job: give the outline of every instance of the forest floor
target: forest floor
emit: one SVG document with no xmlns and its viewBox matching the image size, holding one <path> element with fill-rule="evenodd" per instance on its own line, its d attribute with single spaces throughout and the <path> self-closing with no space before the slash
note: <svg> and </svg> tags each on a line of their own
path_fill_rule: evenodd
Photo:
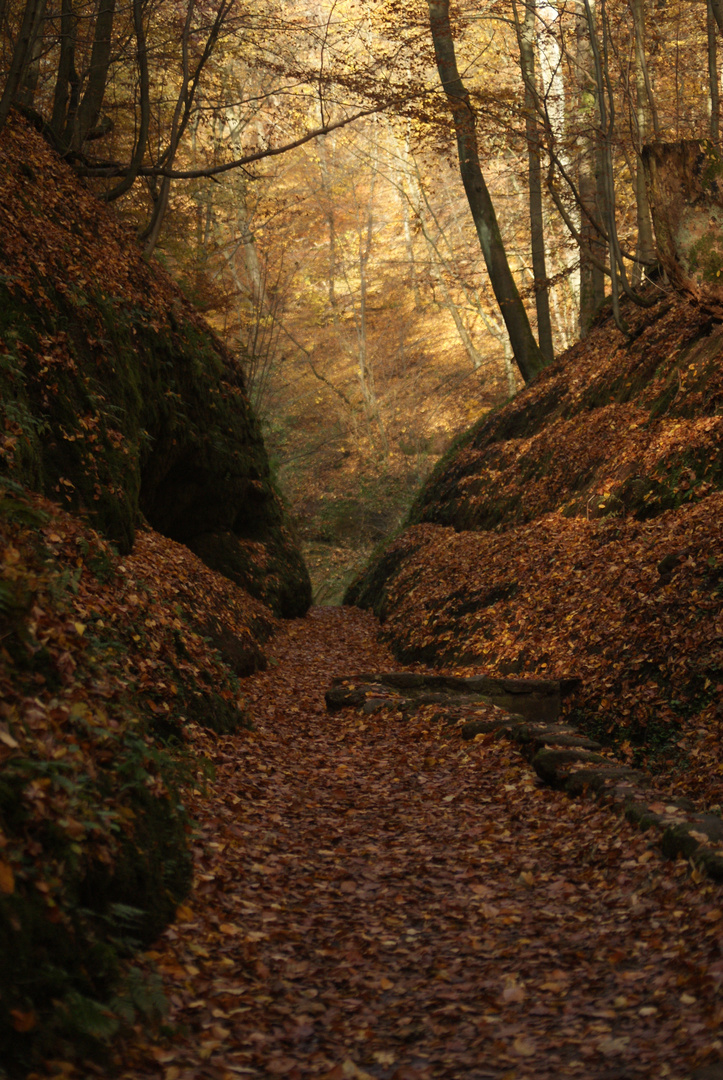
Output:
<svg viewBox="0 0 723 1080">
<path fill-rule="evenodd" d="M 153 1041 L 140 1029 L 123 1039 L 116 1064 L 126 1080 L 233 1080 L 244 1077 L 405 1080 L 581 1077 L 611 1080 L 646 1077 L 688 1080 L 695 1069 L 723 1059 L 721 983 L 723 979 L 723 891 L 681 862 L 664 862 L 647 836 L 593 802 L 577 801 L 539 785 L 532 770 L 506 741 L 464 743 L 454 731 L 413 719 L 402 723 L 349 710 L 328 716 L 323 695 L 334 676 L 399 668 L 377 638 L 374 618 L 355 609 L 320 608 L 285 627 L 270 646 L 271 667 L 244 682 L 256 730 L 227 738 L 196 731 L 197 749 L 213 762 L 215 775 L 190 795 L 196 866 L 194 892 L 145 961 L 162 972 L 171 1007 L 164 1034 Z M 57 1076 L 78 1076 L 58 1063 Z"/>
</svg>

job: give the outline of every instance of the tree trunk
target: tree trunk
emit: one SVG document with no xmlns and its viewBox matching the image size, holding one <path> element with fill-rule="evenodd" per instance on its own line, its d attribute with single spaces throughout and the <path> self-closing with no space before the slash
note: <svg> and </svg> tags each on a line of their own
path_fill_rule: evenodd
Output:
<svg viewBox="0 0 723 1080">
<path fill-rule="evenodd" d="M 236 0 L 221 0 L 215 13 L 214 20 L 200 56 L 192 74 L 190 68 L 190 48 L 192 23 L 197 0 L 188 0 L 187 14 L 182 35 L 182 80 L 174 112 L 168 144 L 160 156 L 158 164 L 169 170 L 173 168 L 175 157 L 182 138 L 189 123 L 201 74 L 214 49 L 220 32 L 228 15 L 234 6 Z M 159 190 L 154 197 L 154 206 L 150 220 L 138 238 L 144 242 L 144 257 L 150 258 L 158 242 L 161 229 L 169 203 L 172 177 L 163 175 Z"/>
<path fill-rule="evenodd" d="M 591 257 L 604 258 L 604 250 L 596 223 L 601 219 L 601 164 L 596 133 L 594 129 L 596 111 L 596 89 L 593 59 L 585 13 L 580 0 L 580 10 L 576 19 L 575 56 L 578 83 L 577 110 L 583 129 L 578 167 L 578 188 L 581 202 L 580 239 L 580 267 L 579 330 L 581 339 L 587 335 L 596 312 L 604 301 L 605 291 L 604 273 L 593 262 Z"/>
<path fill-rule="evenodd" d="M 27 0 L 20 29 L 0 102 L 0 131 L 3 127 L 10 109 L 17 96 L 24 79 L 27 68 L 45 11 L 46 0 Z"/>
<path fill-rule="evenodd" d="M 536 32 L 534 0 L 526 0 L 523 25 L 518 27 L 521 69 L 524 87 L 525 121 L 528 157 L 529 206 L 532 261 L 539 347 L 547 363 L 553 361 L 554 355 L 547 275 L 544 230 L 541 163 L 540 157 L 541 143 L 537 112 L 535 49 Z"/>
<path fill-rule="evenodd" d="M 74 112 L 77 107 L 77 97 L 71 98 L 73 86 L 77 89 L 79 80 L 75 65 L 75 53 L 77 37 L 77 18 L 73 10 L 72 0 L 62 0 L 60 26 L 60 49 L 50 125 L 58 141 L 62 143 L 62 137 L 71 107 Z"/>
<path fill-rule="evenodd" d="M 716 26 L 711 0 L 707 0 L 707 50 L 709 81 L 709 133 L 711 140 L 717 142 L 720 137 L 720 98 L 718 64 Z"/>
<path fill-rule="evenodd" d="M 72 136 L 68 142 L 74 150 L 80 151 L 87 138 L 99 119 L 106 87 L 111 55 L 111 42 L 115 13 L 116 0 L 99 0 L 87 85 L 73 122 Z"/>
<path fill-rule="evenodd" d="M 503 322 L 497 322 L 486 312 L 478 292 L 462 280 L 456 270 L 456 251 L 439 218 L 430 203 L 416 162 L 411 153 L 408 137 L 403 146 L 403 159 L 406 166 L 406 177 L 412 190 L 412 197 L 408 195 L 404 183 L 404 173 L 399 176 L 398 191 L 406 209 L 405 220 L 409 217 L 408 209 L 411 205 L 429 251 L 431 276 L 439 285 L 444 298 L 444 303 L 453 318 L 461 342 L 465 348 L 475 371 L 484 367 L 487 357 L 479 352 L 473 341 L 445 279 L 445 273 L 456 282 L 470 308 L 476 312 L 490 335 L 503 345 L 505 352 L 505 375 L 511 395 L 516 391 L 514 372 L 510 383 L 509 368 L 512 358 L 509 336 Z M 438 233 L 436 238 L 432 235 L 425 216 L 425 208 Z M 447 256 L 440 249 L 440 243 L 444 246 Z"/>
<path fill-rule="evenodd" d="M 442 271 L 435 261 L 431 261 L 431 274 L 439 285 L 444 299 L 444 304 L 453 319 L 459 338 L 467 353 L 474 371 L 478 371 L 484 366 L 484 358 L 473 343 L 457 306 L 447 284 Z M 432 250 L 437 254 L 436 247 Z"/>
<path fill-rule="evenodd" d="M 634 27 L 635 41 L 635 66 L 637 142 L 637 163 L 635 184 L 636 198 L 637 236 L 636 261 L 632 277 L 633 284 L 639 284 L 643 278 L 645 265 L 652 263 L 655 257 L 655 247 L 649 203 L 641 154 L 649 133 L 651 122 L 646 63 L 644 49 L 645 11 L 644 0 L 629 0 Z"/>
<path fill-rule="evenodd" d="M 105 194 L 106 201 L 112 201 L 129 191 L 136 179 L 145 155 L 150 127 L 151 110 L 150 101 L 150 82 L 147 47 L 144 20 L 145 0 L 133 0 L 133 16 L 139 78 L 140 120 L 136 142 L 128 173 L 115 187 Z"/>
<path fill-rule="evenodd" d="M 375 389 L 373 373 L 369 364 L 368 351 L 367 299 L 368 289 L 368 278 L 367 271 L 372 248 L 374 219 L 374 199 L 377 171 L 373 173 L 371 188 L 367 204 L 366 221 L 360 224 L 358 235 L 358 268 L 360 287 L 359 315 L 357 321 L 357 347 L 358 365 L 357 374 L 364 403 L 368 426 L 371 435 L 372 423 L 376 423 L 381 439 L 382 451 L 385 457 L 389 451 L 389 445 Z"/>
<path fill-rule="evenodd" d="M 723 0 L 708 0 L 709 8 L 722 35 L 723 33 Z"/>
<path fill-rule="evenodd" d="M 457 141 L 460 170 L 468 201 L 495 295 L 508 331 L 515 359 L 526 383 L 531 380 L 545 367 L 545 359 L 532 333 L 525 309 L 510 270 L 493 205 L 481 170 L 476 136 L 474 112 L 458 71 L 449 18 L 449 0 L 428 0 L 430 23 L 440 80 L 451 106 Z"/>
<path fill-rule="evenodd" d="M 18 101 L 23 105 L 32 108 L 40 76 L 40 63 L 44 40 L 43 18 L 39 19 L 32 38 L 20 88 L 17 97 Z"/>
<path fill-rule="evenodd" d="M 329 264 L 327 282 L 328 299 L 331 310 L 335 311 L 337 304 L 335 289 L 336 285 L 337 261 L 337 245 L 335 211 L 333 199 L 333 187 L 330 172 L 325 138 L 319 138 L 316 144 L 318 148 L 321 178 L 321 188 L 325 200 L 324 213 L 327 222 L 329 253 Z"/>
</svg>

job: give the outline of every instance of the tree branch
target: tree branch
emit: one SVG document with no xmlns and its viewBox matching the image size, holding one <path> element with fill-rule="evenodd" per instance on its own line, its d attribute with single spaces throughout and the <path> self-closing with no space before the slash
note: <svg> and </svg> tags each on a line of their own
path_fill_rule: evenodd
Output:
<svg viewBox="0 0 723 1080">
<path fill-rule="evenodd" d="M 292 142 L 253 153 L 220 165 L 201 169 L 178 170 L 165 168 L 161 166 L 148 166 L 139 168 L 138 176 L 158 176 L 171 179 L 187 179 L 212 178 L 221 174 L 267 158 L 284 154 L 316 138 L 348 125 L 361 118 L 379 113 L 389 106 L 385 103 L 355 113 L 350 116 L 311 130 Z M 80 171 L 81 175 L 110 178 L 124 176 L 129 167 L 116 164 L 109 165 L 105 164 L 96 168 L 89 164 Z"/>
</svg>

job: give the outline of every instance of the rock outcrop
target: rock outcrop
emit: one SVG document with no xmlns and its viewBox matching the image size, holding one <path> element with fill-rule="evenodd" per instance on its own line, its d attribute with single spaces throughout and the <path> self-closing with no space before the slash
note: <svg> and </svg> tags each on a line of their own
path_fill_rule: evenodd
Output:
<svg viewBox="0 0 723 1080">
<path fill-rule="evenodd" d="M 282 616 L 300 616 L 312 600 L 308 575 L 272 477 L 258 424 L 247 399 L 241 368 L 158 265 L 149 265 L 115 219 L 25 122 L 16 117 L 3 131 L 0 141 L 0 258 L 0 472 L 88 516 L 94 526 L 123 552 L 130 551 L 141 513 L 157 531 L 192 548 L 209 566 L 229 577 Z"/>
<path fill-rule="evenodd" d="M 689 140 L 671 144 L 655 143 L 644 148 L 643 157 L 655 231 L 658 258 L 670 281 L 682 292 L 716 316 L 723 315 L 723 165 L 718 148 L 708 141 Z"/>
</svg>

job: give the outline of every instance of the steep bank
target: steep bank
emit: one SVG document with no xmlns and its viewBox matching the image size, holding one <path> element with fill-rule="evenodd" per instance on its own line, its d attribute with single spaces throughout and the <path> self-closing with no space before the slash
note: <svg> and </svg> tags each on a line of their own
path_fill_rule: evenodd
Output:
<svg viewBox="0 0 723 1080">
<path fill-rule="evenodd" d="M 170 922 L 191 884 L 189 791 L 203 787 L 212 771 L 198 746 L 199 732 L 231 733 L 250 724 L 240 678 L 265 666 L 264 644 L 277 626 L 277 617 L 303 614 L 311 600 L 308 575 L 271 475 L 259 428 L 247 402 L 241 369 L 158 266 L 147 265 L 108 212 L 22 121 L 14 120 L 0 137 L 0 507 L 0 1075 L 24 1075 L 43 1058 L 72 1058 L 135 1022 L 158 1023 L 166 1006 L 158 977 L 143 975 L 130 959 Z"/>
<path fill-rule="evenodd" d="M 397 656 L 496 674 L 582 675 L 582 687 L 568 700 L 567 709 L 585 729 L 615 743 L 630 760 L 650 763 L 657 753 L 673 758 L 687 789 L 715 802 L 721 686 L 723 679 L 721 566 L 723 487 L 723 332 L 714 318 L 667 290 L 651 310 L 627 309 L 632 335 L 627 339 L 608 317 L 510 403 L 478 423 L 440 463 L 416 501 L 406 529 L 382 551 L 348 593 L 346 601 L 374 609 Z"/>
<path fill-rule="evenodd" d="M 239 360 L 231 356 L 158 265 L 145 263 L 134 241 L 33 130 L 17 118 L 3 130 L 0 145 L 0 252 L 3 264 L 0 285 L 0 471 L 88 516 L 93 526 L 125 552 L 130 551 L 141 515 L 159 532 L 190 547 L 211 567 L 231 578 L 279 614 L 293 617 L 304 613 L 311 600 L 308 575 L 272 479 L 259 428 L 246 397 Z"/>
</svg>

